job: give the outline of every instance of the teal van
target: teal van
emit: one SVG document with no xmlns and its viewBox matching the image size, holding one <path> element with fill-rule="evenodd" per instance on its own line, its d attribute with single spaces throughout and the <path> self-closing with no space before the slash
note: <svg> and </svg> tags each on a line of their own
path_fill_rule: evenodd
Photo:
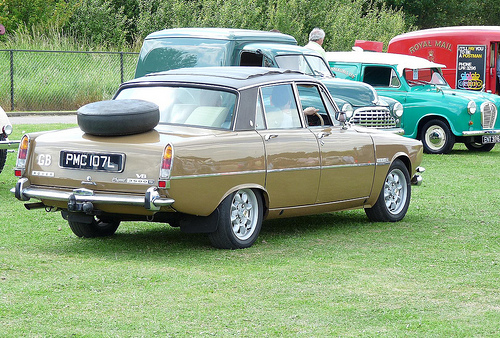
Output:
<svg viewBox="0 0 500 338">
<path fill-rule="evenodd" d="M 424 152 L 437 154 L 450 152 L 456 142 L 464 143 L 467 148 L 472 151 L 490 151 L 496 143 L 500 143 L 500 122 L 497 116 L 500 105 L 500 97 L 494 94 L 453 89 L 448 84 L 442 74 L 441 68 L 446 67 L 419 57 L 388 53 L 354 51 L 352 52 L 327 52 L 327 60 L 333 72 L 340 78 L 364 82 L 373 86 L 379 94 L 395 99 L 403 104 L 405 113 L 402 118 L 401 126 L 404 130 L 404 136 L 421 140 L 424 146 Z"/>
</svg>

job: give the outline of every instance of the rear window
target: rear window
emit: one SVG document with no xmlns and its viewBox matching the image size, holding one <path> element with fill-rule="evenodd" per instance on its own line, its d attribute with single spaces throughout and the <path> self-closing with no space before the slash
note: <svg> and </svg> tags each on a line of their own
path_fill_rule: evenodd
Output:
<svg viewBox="0 0 500 338">
<path fill-rule="evenodd" d="M 122 89 L 114 99 L 139 99 L 153 102 L 159 106 L 160 114 L 160 123 L 176 124 L 200 127 L 205 127 L 221 129 L 230 129 L 231 127 L 237 96 L 235 93 L 226 91 L 192 87 L 168 86 L 145 86 L 141 87 L 130 87 Z"/>
</svg>

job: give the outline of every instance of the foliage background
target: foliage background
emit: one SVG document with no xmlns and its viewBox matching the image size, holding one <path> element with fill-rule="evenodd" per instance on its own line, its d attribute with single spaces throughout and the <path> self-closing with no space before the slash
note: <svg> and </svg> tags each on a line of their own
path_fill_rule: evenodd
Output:
<svg viewBox="0 0 500 338">
<path fill-rule="evenodd" d="M 0 23 L 6 27 L 7 35 L 0 39 L 5 48 L 16 48 L 18 39 L 25 36 L 48 35 L 53 41 L 61 38 L 77 41 L 71 48 L 126 50 L 137 50 L 146 35 L 160 29 L 180 27 L 226 27 L 264 30 L 277 29 L 296 38 L 300 44 L 306 44 L 309 31 L 316 26 L 324 29 L 327 34 L 324 46 L 326 50 L 350 50 L 355 39 L 383 41 L 386 47 L 389 39 L 405 31 L 443 26 L 464 25 L 497 25 L 500 14 L 500 5 L 492 0 L 471 0 L 467 1 L 449 0 L 296 0 L 249 0 L 242 2 L 235 0 L 0 0 Z"/>
<path fill-rule="evenodd" d="M 0 41 L 6 48 L 17 48 L 18 41 L 26 36 L 44 35 L 56 38 L 48 40 L 66 39 L 75 40 L 74 49 L 82 48 L 117 49 L 137 49 L 146 35 L 161 29 L 179 27 L 226 27 L 265 30 L 277 29 L 284 33 L 293 35 L 301 45 L 307 43 L 308 35 L 312 28 L 317 26 L 323 28 L 327 34 L 325 50 L 349 50 L 356 39 L 376 40 L 388 42 L 390 38 L 412 28 L 405 20 L 405 15 L 401 9 L 388 7 L 385 2 L 380 0 L 250 0 L 243 2 L 235 0 L 29 0 L 0 0 L 0 23 L 6 27 L 7 34 Z"/>
</svg>

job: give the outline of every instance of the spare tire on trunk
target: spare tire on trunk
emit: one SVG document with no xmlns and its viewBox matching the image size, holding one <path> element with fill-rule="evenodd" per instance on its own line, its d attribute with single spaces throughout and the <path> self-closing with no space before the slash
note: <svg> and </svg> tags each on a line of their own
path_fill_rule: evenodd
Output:
<svg viewBox="0 0 500 338">
<path fill-rule="evenodd" d="M 157 105 L 148 101 L 132 99 L 124 99 L 122 100 L 111 100 L 95 102 L 85 105 L 78 109 L 77 114 L 77 119 L 80 129 L 86 133 L 99 136 L 115 136 L 137 134 L 151 130 L 159 123 L 159 109 Z"/>
</svg>

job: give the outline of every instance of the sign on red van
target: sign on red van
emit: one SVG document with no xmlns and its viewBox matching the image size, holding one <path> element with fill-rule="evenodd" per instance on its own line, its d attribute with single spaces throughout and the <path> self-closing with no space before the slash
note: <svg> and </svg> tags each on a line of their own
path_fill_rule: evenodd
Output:
<svg viewBox="0 0 500 338">
<path fill-rule="evenodd" d="M 389 42 L 388 52 L 422 57 L 434 62 L 447 65 L 442 73 L 452 88 L 498 93 L 499 87 L 496 68 L 500 38 L 500 26 L 465 26 L 463 27 L 450 27 L 430 29 L 406 33 L 395 37 Z"/>
</svg>

